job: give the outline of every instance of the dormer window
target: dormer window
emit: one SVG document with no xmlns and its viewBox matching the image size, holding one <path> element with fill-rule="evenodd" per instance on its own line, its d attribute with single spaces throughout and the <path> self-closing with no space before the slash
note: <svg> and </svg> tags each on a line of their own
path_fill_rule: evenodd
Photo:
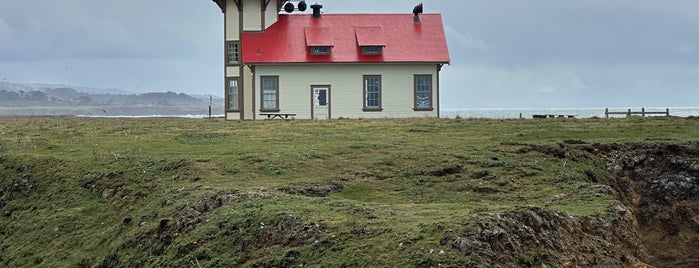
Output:
<svg viewBox="0 0 699 268">
<path fill-rule="evenodd" d="M 382 55 L 383 49 L 383 47 L 381 46 L 362 46 L 361 49 L 363 55 Z"/>
<path fill-rule="evenodd" d="M 356 26 L 355 29 L 357 44 L 361 50 L 361 54 L 367 56 L 377 56 L 383 54 L 383 50 L 386 44 L 382 27 L 378 26 Z"/>
<path fill-rule="evenodd" d="M 311 45 L 310 50 L 311 55 L 330 55 L 331 53 L 331 47 L 329 46 L 312 46 Z"/>
<path fill-rule="evenodd" d="M 309 50 L 309 54 L 315 56 L 323 56 L 330 55 L 333 46 L 334 46 L 332 30 L 330 27 L 305 27 L 304 30 L 305 37 L 307 46 Z"/>
</svg>

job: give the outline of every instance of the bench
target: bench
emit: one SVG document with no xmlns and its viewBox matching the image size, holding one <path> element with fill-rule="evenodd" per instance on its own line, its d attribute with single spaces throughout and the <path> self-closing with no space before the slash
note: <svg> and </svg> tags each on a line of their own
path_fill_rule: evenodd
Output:
<svg viewBox="0 0 699 268">
<path fill-rule="evenodd" d="M 536 114 L 532 116 L 535 119 L 555 118 L 575 118 L 575 115 L 560 115 L 544 114 L 542 115 Z"/>
<path fill-rule="evenodd" d="M 260 115 L 262 116 L 266 116 L 267 119 L 295 119 L 293 118 L 297 115 L 296 114 L 290 113 L 261 113 Z"/>
</svg>

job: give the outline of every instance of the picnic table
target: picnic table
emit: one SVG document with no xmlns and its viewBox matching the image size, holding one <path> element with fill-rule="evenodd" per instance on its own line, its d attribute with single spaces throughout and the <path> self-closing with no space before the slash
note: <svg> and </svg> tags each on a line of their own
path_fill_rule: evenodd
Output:
<svg viewBox="0 0 699 268">
<path fill-rule="evenodd" d="M 292 119 L 297 115 L 293 113 L 262 113 L 259 115 L 264 116 L 266 116 L 267 119 Z"/>
</svg>

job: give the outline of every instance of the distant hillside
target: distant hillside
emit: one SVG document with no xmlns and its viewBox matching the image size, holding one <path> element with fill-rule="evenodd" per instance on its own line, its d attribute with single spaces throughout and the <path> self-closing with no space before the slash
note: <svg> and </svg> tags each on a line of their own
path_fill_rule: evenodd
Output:
<svg viewBox="0 0 699 268">
<path fill-rule="evenodd" d="M 123 90 L 114 88 L 100 88 L 79 86 L 59 84 L 39 83 L 21 83 L 4 81 L 0 83 L 0 90 L 15 91 L 31 91 L 42 90 L 48 88 L 72 88 L 78 91 L 86 93 L 95 94 L 133 94 L 135 93 Z"/>
<path fill-rule="evenodd" d="M 130 93 L 117 89 L 111 90 L 42 84 L 25 84 L 2 82 L 0 86 L 0 114 L 23 115 L 33 115 L 37 114 L 52 115 L 171 115 L 204 114 L 208 113 L 209 97 L 198 96 L 196 97 L 181 93 L 172 92 Z M 223 113 L 223 99 L 216 97 L 211 104 L 215 114 Z"/>
</svg>

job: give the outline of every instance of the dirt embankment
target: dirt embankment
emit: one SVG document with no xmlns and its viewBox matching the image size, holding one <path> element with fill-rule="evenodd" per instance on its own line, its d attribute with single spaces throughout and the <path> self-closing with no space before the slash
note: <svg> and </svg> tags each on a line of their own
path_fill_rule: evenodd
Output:
<svg viewBox="0 0 699 268">
<path fill-rule="evenodd" d="M 440 244 L 460 252 L 467 257 L 446 265 L 429 261 L 420 263 L 421 267 L 632 267 L 699 267 L 699 143 L 684 145 L 593 145 L 568 142 L 550 153 L 562 158 L 568 157 L 568 150 L 583 150 L 607 159 L 609 173 L 615 175 L 606 191 L 619 200 L 607 208 L 607 213 L 599 216 L 576 217 L 538 207 L 525 207 L 479 219 L 475 227 L 447 233 L 440 240 Z M 127 240 L 105 258 L 85 259 L 77 266 L 90 267 L 100 263 L 102 267 L 139 266 L 147 264 L 151 255 L 165 255 L 167 247 L 177 247 L 175 257 L 181 260 L 173 265 L 190 265 L 191 260 L 182 257 L 196 254 L 197 247 L 221 238 L 213 236 L 182 245 L 172 244 L 176 236 L 190 231 L 205 220 L 203 216 L 227 204 L 255 198 L 269 198 L 272 194 L 265 190 L 246 192 L 231 191 L 202 197 L 200 201 L 180 209 L 183 213 L 178 217 L 160 219 L 158 228 Z M 248 221 L 221 224 L 227 227 L 220 234 L 228 238 L 226 248 L 234 248 L 240 252 L 239 258 L 231 261 L 241 264 L 250 261 L 248 255 L 252 249 L 280 246 L 324 245 L 323 225 L 308 223 L 291 215 L 282 214 L 260 220 L 256 214 Z M 107 184 L 119 173 L 83 177 L 82 186 L 108 199 L 122 193 L 121 186 Z M 282 193 L 323 197 L 332 192 L 343 191 L 343 186 L 334 184 L 318 188 L 306 187 L 286 187 L 278 189 Z M 0 200 L 0 207 L 10 198 L 28 196 L 34 186 L 27 180 L 21 180 L 0 191 L 5 193 Z M 283 258 L 266 260 L 258 266 L 288 267 L 300 263 L 301 253 L 294 249 L 287 252 Z M 122 221 L 124 225 L 136 224 L 139 220 L 129 216 Z M 210 259 L 212 253 L 197 253 L 198 260 Z M 166 168 L 174 169 L 187 163 L 176 162 Z M 5 217 L 12 216 L 12 210 L 6 208 Z M 258 241 L 250 246 L 248 241 Z M 270 224 L 261 226 L 262 221 Z"/>
<path fill-rule="evenodd" d="M 535 207 L 524 207 L 518 210 L 503 213 L 481 220 L 475 230 L 465 231 L 458 236 L 444 237 L 442 243 L 478 259 L 477 263 L 503 267 L 516 266 L 530 267 L 537 266 L 581 267 L 699 267 L 699 176 L 699 148 L 698 144 L 684 146 L 672 145 L 596 145 L 582 145 L 582 149 L 605 158 L 609 164 L 608 169 L 614 177 L 611 183 L 612 193 L 619 201 L 607 208 L 607 215 L 587 217 L 575 217 Z"/>
<path fill-rule="evenodd" d="M 610 168 L 617 178 L 613 187 L 617 190 L 620 199 L 630 208 L 637 221 L 640 242 L 647 250 L 649 264 L 659 267 L 699 267 L 699 256 L 696 251 L 699 247 L 699 143 L 688 146 L 666 145 L 655 146 L 638 145 L 626 150 L 608 150 L 604 152 L 605 157 L 610 160 Z"/>
<path fill-rule="evenodd" d="M 471 261 L 448 264 L 425 262 L 418 265 L 424 267 L 478 267 L 483 266 L 506 267 L 699 267 L 699 256 L 695 253 L 699 245 L 699 147 L 695 145 L 680 146 L 674 145 L 608 145 L 570 144 L 561 147 L 560 158 L 566 158 L 569 150 L 585 150 L 607 159 L 609 172 L 615 176 L 605 191 L 619 200 L 608 207 L 605 215 L 577 217 L 537 207 L 525 207 L 479 219 L 475 227 L 448 234 L 441 238 L 440 245 L 459 251 Z M 263 247 L 292 243 L 305 244 L 322 237 L 319 227 L 310 228 L 297 223 L 297 219 L 282 215 L 274 219 L 274 233 L 259 232 L 257 226 L 240 225 Z M 200 214 L 209 210 L 208 205 L 192 209 L 186 218 L 175 221 L 176 225 L 161 222 L 162 232 L 184 232 L 180 227 L 188 227 L 190 223 L 196 224 Z M 325 196 L 330 192 L 341 191 L 342 187 L 334 185 L 319 189 L 291 188 L 278 189 L 285 193 L 315 196 Z M 285 267 L 295 262 L 295 253 L 267 265 Z M 185 248 L 178 251 L 186 253 L 194 249 Z"/>
</svg>

